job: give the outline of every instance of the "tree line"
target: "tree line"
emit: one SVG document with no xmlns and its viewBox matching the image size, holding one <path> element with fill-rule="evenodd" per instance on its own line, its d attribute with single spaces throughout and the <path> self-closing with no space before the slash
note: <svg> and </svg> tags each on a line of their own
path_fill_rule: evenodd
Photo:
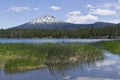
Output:
<svg viewBox="0 0 120 80">
<path fill-rule="evenodd" d="M 0 29 L 0 38 L 116 38 L 120 36 L 120 27 L 118 26 L 114 26 L 98 27 L 91 26 L 89 27 L 80 28 L 64 29 Z"/>
</svg>

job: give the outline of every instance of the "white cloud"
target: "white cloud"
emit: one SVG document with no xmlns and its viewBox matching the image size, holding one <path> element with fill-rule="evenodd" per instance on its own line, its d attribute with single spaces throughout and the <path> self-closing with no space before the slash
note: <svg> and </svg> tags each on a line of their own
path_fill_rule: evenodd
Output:
<svg viewBox="0 0 120 80">
<path fill-rule="evenodd" d="M 92 9 L 90 13 L 91 14 L 102 15 L 103 16 L 112 15 L 116 15 L 118 13 L 116 11 L 107 9 Z"/>
<path fill-rule="evenodd" d="M 108 3 L 107 3 L 100 5 L 95 5 L 97 6 L 90 4 L 88 4 L 85 6 L 91 9 L 109 9 L 114 7 L 114 4 Z"/>
<path fill-rule="evenodd" d="M 60 10 L 61 8 L 62 7 L 54 6 L 49 7 L 54 10 Z"/>
<path fill-rule="evenodd" d="M 112 10 L 120 9 L 120 3 L 106 3 L 105 4 L 98 6 L 94 6 L 96 10 L 98 8 L 101 9 L 114 9 Z"/>
<path fill-rule="evenodd" d="M 89 4 L 85 7 L 92 8 L 94 7 L 90 4 Z"/>
<path fill-rule="evenodd" d="M 100 5 L 93 5 L 89 4 L 85 7 L 88 7 L 90 10 L 91 11 L 88 13 L 93 14 L 104 16 L 112 15 L 116 16 L 120 15 L 120 11 L 119 13 L 120 7 L 120 3 L 113 3 L 107 2 L 109 3 L 104 3 Z"/>
<path fill-rule="evenodd" d="M 10 12 L 11 11 L 16 12 L 27 11 L 31 9 L 28 7 L 11 7 L 5 12 Z"/>
<path fill-rule="evenodd" d="M 105 4 L 97 6 L 94 7 L 96 8 L 105 9 L 109 9 L 114 6 L 113 4 L 109 3 L 105 3 Z"/>
<path fill-rule="evenodd" d="M 71 11 L 73 12 L 68 12 L 68 15 L 78 15 L 82 13 L 79 11 Z"/>
<path fill-rule="evenodd" d="M 107 3 L 102 6 L 107 7 L 112 7 L 113 5 L 114 4 Z"/>
<path fill-rule="evenodd" d="M 38 8 L 33 8 L 33 10 L 37 11 L 41 9 Z"/>
<path fill-rule="evenodd" d="M 77 11 L 72 11 L 74 12 L 68 12 L 67 16 L 68 18 L 66 21 L 66 22 L 78 24 L 89 23 L 97 21 L 99 19 L 97 17 L 90 14 L 86 15 L 81 15 L 81 12 Z"/>
<path fill-rule="evenodd" d="M 8 11 L 7 9 L 6 12 L 11 12 L 9 11 L 15 12 L 19 12 L 26 11 L 35 10 L 39 10 L 39 8 L 35 8 L 25 7 L 9 7 Z"/>
<path fill-rule="evenodd" d="M 108 21 L 108 22 L 113 23 L 117 23 L 115 24 L 120 23 L 120 19 L 116 19 Z"/>
<path fill-rule="evenodd" d="M 120 0 L 118 0 L 119 1 L 120 3 Z"/>
</svg>

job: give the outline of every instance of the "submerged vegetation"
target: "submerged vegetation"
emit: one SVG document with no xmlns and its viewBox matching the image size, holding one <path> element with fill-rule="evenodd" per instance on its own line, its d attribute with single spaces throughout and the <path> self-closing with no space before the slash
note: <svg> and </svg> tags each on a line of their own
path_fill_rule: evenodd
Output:
<svg viewBox="0 0 120 80">
<path fill-rule="evenodd" d="M 4 64 L 6 72 L 7 71 L 21 71 L 30 69 L 34 69 L 38 68 L 45 67 L 50 64 L 71 64 L 73 63 L 78 62 L 85 63 L 83 62 L 91 63 L 96 61 L 97 60 L 102 60 L 104 59 L 104 55 L 102 53 L 99 49 L 92 46 L 93 45 L 85 44 L 69 44 L 65 43 L 61 44 L 57 43 L 44 43 L 40 44 L 26 43 L 2 43 L 4 44 L 0 44 L 0 58 L 1 58 L 3 63 L 1 64 Z"/>
</svg>

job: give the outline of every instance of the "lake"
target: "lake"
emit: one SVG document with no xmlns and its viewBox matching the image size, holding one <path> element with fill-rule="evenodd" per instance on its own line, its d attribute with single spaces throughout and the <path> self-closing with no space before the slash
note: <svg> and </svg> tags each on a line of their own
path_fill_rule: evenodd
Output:
<svg viewBox="0 0 120 80">
<path fill-rule="evenodd" d="M 30 70 L 22 72 L 11 72 L 11 73 L 4 70 L 4 64 L 0 69 L 0 80 L 120 80 L 120 56 L 114 54 L 106 50 L 102 50 L 104 54 L 105 58 L 102 60 L 95 60 L 97 61 L 92 60 L 79 62 L 79 63 L 59 65 L 48 65 L 48 67 L 34 70 Z M 110 41 L 114 39 L 0 39 L 0 43 L 18 43 L 22 42 L 31 43 L 41 43 L 50 42 L 57 43 L 55 42 L 61 43 L 65 42 L 70 43 L 74 43 L 72 42 L 79 43 L 84 43 L 95 42 L 106 41 Z"/>
<path fill-rule="evenodd" d="M 43 38 L 41 39 L 37 38 L 33 39 L 35 38 L 31 39 L 32 38 L 24 39 L 25 38 L 21 39 L 14 39 L 4 38 L 0 38 L 0 43 L 22 43 L 20 42 L 25 43 L 23 42 L 28 43 L 44 43 L 48 42 L 53 43 L 65 43 L 63 42 L 70 43 L 84 43 L 95 42 L 106 41 L 117 40 L 119 39 L 51 39 Z"/>
</svg>

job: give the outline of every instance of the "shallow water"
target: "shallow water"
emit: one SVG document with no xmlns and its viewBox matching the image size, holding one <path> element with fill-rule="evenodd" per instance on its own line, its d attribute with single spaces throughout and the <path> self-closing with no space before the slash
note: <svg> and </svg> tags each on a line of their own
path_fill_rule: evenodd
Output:
<svg viewBox="0 0 120 80">
<path fill-rule="evenodd" d="M 67 64 L 65 65 L 61 65 L 53 67 L 54 66 L 49 66 L 46 68 L 39 69 L 35 70 L 32 70 L 23 72 L 11 73 L 6 73 L 8 72 L 4 71 L 4 67 L 3 66 L 0 70 L 0 80 L 120 80 L 120 57 L 118 55 L 114 55 L 113 53 L 106 51 L 104 51 L 105 57 L 106 58 L 102 61 L 97 61 L 94 63 L 89 62 L 87 63 L 82 63 L 82 64 L 80 63 L 68 65 Z"/>
</svg>

